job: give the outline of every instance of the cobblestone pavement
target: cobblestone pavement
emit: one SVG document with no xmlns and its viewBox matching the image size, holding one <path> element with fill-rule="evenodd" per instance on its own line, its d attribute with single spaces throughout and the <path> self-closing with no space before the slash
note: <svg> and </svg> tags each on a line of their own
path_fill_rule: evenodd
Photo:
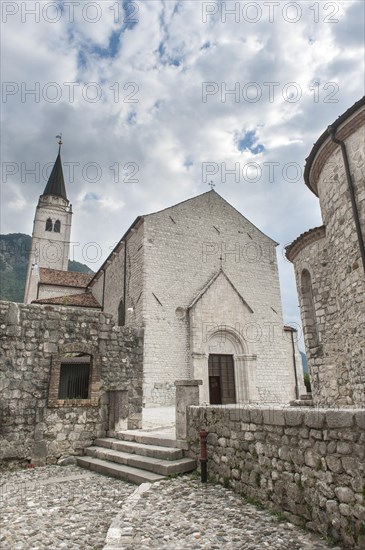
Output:
<svg viewBox="0 0 365 550">
<path fill-rule="evenodd" d="M 116 513 L 121 509 L 126 499 L 136 489 L 134 485 L 86 471 L 74 466 L 49 466 L 26 470 L 20 470 L 2 473 L 0 492 L 0 550 L 40 550 L 44 549 L 61 550 L 94 550 L 103 548 L 106 535 L 111 522 Z"/>
<path fill-rule="evenodd" d="M 280 522 L 278 518 L 247 503 L 238 495 L 218 485 L 204 485 L 187 475 L 180 478 L 154 483 L 129 510 L 126 505 L 125 511 L 118 515 L 118 526 L 121 535 L 117 544 L 108 544 L 107 550 L 115 549 L 132 550 L 162 549 L 171 550 L 203 549 L 216 550 L 228 549 L 261 550 L 266 549 L 285 550 L 323 550 L 331 547 L 318 536 L 304 531 L 286 521 Z"/>
<path fill-rule="evenodd" d="M 86 471 L 74 466 L 49 466 L 32 470 L 21 470 L 3 473 L 1 491 L 1 513 L 0 546 L 2 550 L 40 550 L 45 549 L 60 550 L 94 550 L 103 548 L 108 529 L 113 519 L 109 535 L 117 532 L 117 540 L 113 546 L 113 535 L 107 547 L 122 550 L 164 549 L 169 550 L 207 549 L 212 550 L 232 549 L 261 550 L 266 548 L 277 550 L 322 550 L 330 548 L 325 541 L 286 522 L 279 522 L 277 517 L 246 503 L 241 497 L 218 485 L 203 485 L 189 475 L 144 486 L 144 492 L 139 492 L 134 485 Z"/>
</svg>

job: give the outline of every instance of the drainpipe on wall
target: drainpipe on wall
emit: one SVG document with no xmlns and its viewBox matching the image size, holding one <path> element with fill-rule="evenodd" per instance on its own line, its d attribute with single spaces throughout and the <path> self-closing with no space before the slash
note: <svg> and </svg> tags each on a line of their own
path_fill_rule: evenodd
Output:
<svg viewBox="0 0 365 550">
<path fill-rule="evenodd" d="M 295 353 L 294 335 L 294 331 L 292 329 L 291 332 L 291 340 L 292 344 L 293 362 L 294 367 L 295 383 L 295 391 L 296 399 L 300 399 L 298 382 L 297 369 Z"/>
<path fill-rule="evenodd" d="M 102 311 L 104 311 L 104 305 L 105 289 L 105 283 L 106 273 L 106 269 L 103 269 L 103 280 L 102 297 Z"/>
<path fill-rule="evenodd" d="M 123 310 L 124 326 L 126 323 L 126 285 L 127 265 L 127 241 L 125 237 L 124 244 L 124 272 L 123 293 Z"/>
<path fill-rule="evenodd" d="M 365 275 L 365 250 L 364 241 L 361 229 L 359 214 L 356 202 L 355 192 L 351 175 L 348 157 L 345 143 L 335 137 L 336 132 L 331 125 L 326 129 L 332 141 L 337 144 L 341 147 L 344 164 L 346 173 L 348 188 L 350 195 L 351 202 L 352 208 L 360 250 L 364 272 Z"/>
</svg>

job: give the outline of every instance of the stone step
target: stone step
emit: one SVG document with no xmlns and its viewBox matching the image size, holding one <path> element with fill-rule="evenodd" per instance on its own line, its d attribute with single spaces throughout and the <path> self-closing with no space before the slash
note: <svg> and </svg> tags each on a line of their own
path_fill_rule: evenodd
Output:
<svg viewBox="0 0 365 550">
<path fill-rule="evenodd" d="M 196 463 L 194 460 L 187 458 L 181 458 L 173 461 L 169 460 L 165 460 L 123 452 L 103 447 L 93 446 L 86 449 L 85 450 L 86 455 L 103 460 L 110 461 L 138 468 L 166 476 L 171 475 L 184 473 L 192 471 L 196 468 Z"/>
<path fill-rule="evenodd" d="M 114 462 L 111 462 L 88 456 L 77 457 L 77 464 L 81 467 L 94 471 L 98 473 L 118 478 L 138 485 L 147 482 L 153 483 L 154 482 L 165 478 L 165 476 L 133 467 L 122 464 L 118 464 Z"/>
<path fill-rule="evenodd" d="M 104 447 L 123 452 L 159 459 L 168 460 L 175 460 L 183 458 L 183 452 L 181 449 L 173 447 L 164 447 L 160 445 L 154 445 L 139 443 L 132 441 L 125 441 L 113 438 L 101 438 L 94 441 L 94 445 L 101 447 Z"/>
<path fill-rule="evenodd" d="M 314 404 L 313 399 L 303 399 L 305 400 L 298 399 L 300 400 L 296 400 L 290 401 L 290 406 L 297 407 L 314 407 Z"/>
<path fill-rule="evenodd" d="M 312 393 L 306 393 L 308 394 L 304 394 L 300 395 L 300 400 L 312 400 Z"/>
<path fill-rule="evenodd" d="M 121 440 L 128 441 L 132 441 L 143 444 L 147 445 L 151 445 L 169 447 L 176 447 L 176 439 L 175 434 L 168 434 L 161 432 L 148 433 L 137 430 L 128 430 L 124 431 L 118 432 L 113 432 L 113 437 Z"/>
</svg>

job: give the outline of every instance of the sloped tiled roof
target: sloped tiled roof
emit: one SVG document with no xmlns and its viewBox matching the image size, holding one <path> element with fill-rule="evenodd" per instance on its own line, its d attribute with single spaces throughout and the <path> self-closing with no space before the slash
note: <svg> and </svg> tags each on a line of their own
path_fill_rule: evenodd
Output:
<svg viewBox="0 0 365 550">
<path fill-rule="evenodd" d="M 292 262 L 300 251 L 307 246 L 325 237 L 326 235 L 326 227 L 324 225 L 317 227 L 313 228 L 303 233 L 295 240 L 289 245 L 285 247 L 285 254 L 288 260 Z"/>
<path fill-rule="evenodd" d="M 40 276 L 40 283 L 49 285 L 82 288 L 86 288 L 90 282 L 93 277 L 93 274 L 88 274 L 76 272 L 65 271 L 46 268 L 39 268 Z"/>
<path fill-rule="evenodd" d="M 35 300 L 31 303 L 40 304 L 50 304 L 67 306 L 80 307 L 97 308 L 101 309 L 101 306 L 91 292 L 87 292 L 87 293 L 55 297 L 43 299 Z"/>
</svg>

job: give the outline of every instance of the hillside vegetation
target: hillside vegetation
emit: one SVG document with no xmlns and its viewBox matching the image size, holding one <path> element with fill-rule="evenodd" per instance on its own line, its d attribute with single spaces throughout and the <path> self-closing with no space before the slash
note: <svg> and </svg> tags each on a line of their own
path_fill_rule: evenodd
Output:
<svg viewBox="0 0 365 550">
<path fill-rule="evenodd" d="M 31 236 L 24 234 L 16 233 L 14 234 L 0 235 L 0 300 L 19 302 L 23 302 L 28 265 L 29 254 L 31 246 Z M 69 261 L 68 270 L 85 273 L 94 273 L 87 265 L 74 261 Z"/>
</svg>

